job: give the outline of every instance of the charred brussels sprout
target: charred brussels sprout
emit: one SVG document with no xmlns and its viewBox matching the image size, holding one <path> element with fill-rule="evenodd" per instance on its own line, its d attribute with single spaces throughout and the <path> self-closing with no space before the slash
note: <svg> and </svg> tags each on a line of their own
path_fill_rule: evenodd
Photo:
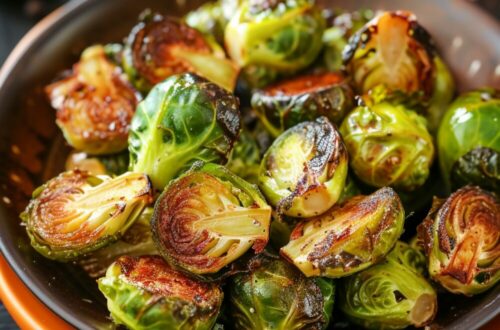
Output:
<svg viewBox="0 0 500 330">
<path fill-rule="evenodd" d="M 323 213 L 336 203 L 342 192 L 347 174 L 348 162 L 347 152 L 341 137 L 335 127 L 324 117 L 320 117 L 315 121 L 305 122 L 295 126 L 286 131 L 276 139 L 264 156 L 261 164 L 259 176 L 259 186 L 270 203 L 277 208 L 277 213 L 295 217 L 309 217 Z"/>
<path fill-rule="evenodd" d="M 431 322 L 437 312 L 437 295 L 433 288 L 419 272 L 425 264 L 425 257 L 416 250 L 404 243 L 398 242 L 383 262 L 345 279 L 339 285 L 339 307 L 348 317 L 353 322 L 369 329 L 401 329 L 411 325 L 421 327 Z"/>
<path fill-rule="evenodd" d="M 429 34 L 418 24 L 414 15 L 408 12 L 397 11 L 395 12 L 386 12 L 377 16 L 351 37 L 344 51 L 343 57 L 348 71 L 358 92 L 362 94 L 367 92 L 377 85 L 384 85 L 391 90 L 397 90 L 408 94 L 423 93 L 424 99 L 429 99 L 433 93 L 435 72 L 433 44 Z"/>
<path fill-rule="evenodd" d="M 282 255 L 293 263 L 307 276 L 322 276 L 336 278 L 350 275 L 366 268 L 381 260 L 391 249 L 403 231 L 404 219 L 404 209 L 398 196 L 391 188 L 385 187 L 368 196 L 357 196 L 350 199 L 344 204 L 334 207 L 320 216 L 304 220 L 297 225 L 292 232 L 290 242 L 280 250 Z"/>
<path fill-rule="evenodd" d="M 497 196 L 473 186 L 467 186 L 455 192 L 446 200 L 435 199 L 432 207 L 426 219 L 418 228 L 418 238 L 428 258 L 428 268 L 430 276 L 437 281 L 450 292 L 463 294 L 469 296 L 480 293 L 494 286 L 500 279 L 500 204 Z"/>
<path fill-rule="evenodd" d="M 225 42 L 229 55 L 240 67 L 244 68 L 244 75 L 254 87 L 261 87 L 275 79 L 281 74 L 290 74 L 306 67 L 313 62 L 323 46 L 321 39 L 325 24 L 320 12 L 310 0 L 251 0 L 243 2 L 239 9 L 228 24 L 225 31 Z"/>
<path fill-rule="evenodd" d="M 235 323 L 235 329 L 274 329 L 278 330 L 301 329 L 323 329 L 327 327 L 333 310 L 335 287 L 331 280 L 319 278 L 315 279 L 309 279 L 304 276 L 291 265 L 279 258 L 263 257 L 259 256 L 251 261 L 248 273 L 235 275 L 230 282 L 230 295 L 231 315 Z"/>
<path fill-rule="evenodd" d="M 257 188 L 238 177 L 221 165 L 196 163 L 190 171 L 169 184 L 156 203 L 152 224 L 153 235 L 159 250 L 169 263 L 181 269 L 197 275 L 216 273 L 230 263 L 238 258 L 251 248 L 257 253 L 261 252 L 268 242 L 271 209 L 260 194 Z"/>
<path fill-rule="evenodd" d="M 114 175 L 119 175 L 127 172 L 129 164 L 129 156 L 128 152 L 123 152 L 118 154 L 95 156 L 94 157 L 82 152 L 72 151 L 66 160 L 65 169 L 69 171 L 76 169 L 89 172 L 94 175 L 98 175 L 105 174 L 113 176 Z"/>
<path fill-rule="evenodd" d="M 139 99 L 138 95 L 122 75 L 118 67 L 107 59 L 103 47 L 99 45 L 88 48 L 82 53 L 80 61 L 73 66 L 72 73 L 66 78 L 47 86 L 45 90 L 53 106 L 56 110 L 56 123 L 62 130 L 66 141 L 76 149 L 92 154 L 110 154 L 126 149 L 130 123 Z"/>
<path fill-rule="evenodd" d="M 225 58 L 224 51 L 217 45 L 209 41 L 197 30 L 192 28 L 175 18 L 146 12 L 143 16 L 141 21 L 132 30 L 126 41 L 123 57 L 123 66 L 130 79 L 139 90 L 147 92 L 156 84 L 173 75 L 189 72 L 193 72 L 215 83 L 228 90 L 233 90 L 237 79 L 238 71 L 233 63 Z"/>
<path fill-rule="evenodd" d="M 434 148 L 431 136 L 426 128 L 424 118 L 401 105 L 397 105 L 386 102 L 358 107 L 347 116 L 341 126 L 340 130 L 350 156 L 350 163 L 356 176 L 369 185 L 377 187 L 391 186 L 406 191 L 411 191 L 423 185 L 429 175 L 429 171 L 434 157 Z"/>
<path fill-rule="evenodd" d="M 107 176 L 93 176 L 87 172 L 75 170 L 62 173 L 34 191 L 32 199 L 26 209 L 21 215 L 24 222 L 33 247 L 40 253 L 46 257 L 54 260 L 67 261 L 98 249 L 120 238 L 123 234 L 134 222 L 145 207 L 152 202 L 152 188 L 146 175 L 129 172 L 113 179 Z"/>
<path fill-rule="evenodd" d="M 352 109 L 354 102 L 354 95 L 350 87 L 345 80 L 340 74 L 332 73 L 325 73 L 321 74 L 313 74 L 296 77 L 255 92 L 252 97 L 251 101 L 253 109 L 257 111 L 262 122 L 275 138 L 285 130 L 304 121 L 313 120 L 321 116 L 327 117 L 331 122 L 339 124 L 348 111 Z"/>
<path fill-rule="evenodd" d="M 99 289 L 105 296 L 107 300 L 107 305 L 113 319 L 118 324 L 122 324 L 131 329 L 137 329 L 160 330 L 164 329 L 187 330 L 210 330 L 215 322 L 223 300 L 223 291 L 214 283 L 200 283 L 171 268 L 161 257 L 155 256 L 130 257 L 125 256 L 120 258 L 109 267 L 104 278 L 98 280 Z"/>
<path fill-rule="evenodd" d="M 448 184 L 455 188 L 471 183 L 500 193 L 500 141 L 498 137 L 500 118 L 500 91 L 492 89 L 484 89 L 463 94 L 453 102 L 443 118 L 438 133 L 438 143 L 439 159 L 443 177 Z"/>
<path fill-rule="evenodd" d="M 144 101 L 139 104 L 131 125 L 131 133 L 129 139 L 129 147 L 132 171 L 147 173 L 156 189 L 161 189 L 174 177 L 179 173 L 187 169 L 197 160 L 209 162 L 225 162 L 240 131 L 240 119 L 238 99 L 232 94 L 213 83 L 193 74 L 183 74 L 174 76 L 155 86 Z"/>
<path fill-rule="evenodd" d="M 257 142 L 249 131 L 245 127 L 240 134 L 239 139 L 235 144 L 226 166 L 231 171 L 242 178 L 251 183 L 256 184 L 258 180 L 258 175 L 261 159 L 261 152 Z"/>
</svg>

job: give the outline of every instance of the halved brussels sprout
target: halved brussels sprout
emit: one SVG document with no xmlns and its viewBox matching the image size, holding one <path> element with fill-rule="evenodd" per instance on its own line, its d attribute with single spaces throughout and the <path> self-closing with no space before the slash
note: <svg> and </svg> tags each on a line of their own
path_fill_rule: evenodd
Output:
<svg viewBox="0 0 500 330">
<path fill-rule="evenodd" d="M 226 167 L 235 174 L 247 181 L 253 184 L 257 184 L 258 180 L 258 176 L 261 159 L 261 152 L 256 140 L 246 128 L 243 128 L 238 139 L 235 143 L 234 147 L 231 153 Z"/>
<path fill-rule="evenodd" d="M 308 279 L 291 265 L 281 259 L 277 258 L 258 256 L 249 262 L 249 272 L 234 276 L 229 283 L 231 312 L 235 329 L 274 329 L 278 330 L 301 329 L 325 329 L 328 325 L 333 310 L 335 287 L 333 281 L 321 278 L 313 279 Z"/>
<path fill-rule="evenodd" d="M 420 269 L 425 265 L 425 258 L 422 254 L 405 243 L 398 242 L 383 262 L 347 278 L 342 280 L 339 286 L 339 307 L 348 317 L 354 323 L 369 329 L 402 329 L 410 326 L 421 327 L 430 323 L 436 314 L 437 310 L 437 294 L 433 288 L 420 273 Z"/>
<path fill-rule="evenodd" d="M 242 3 L 227 26 L 225 32 L 225 45 L 230 56 L 239 66 L 243 68 L 245 77 L 250 78 L 250 83 L 256 87 L 261 87 L 277 78 L 279 74 L 291 74 L 307 66 L 313 62 L 321 49 L 322 43 L 321 39 L 325 24 L 320 12 L 310 0 L 250 0 Z"/>
<path fill-rule="evenodd" d="M 442 174 L 448 186 L 459 187 L 469 183 L 481 186 L 486 189 L 492 189 L 499 193 L 500 179 L 500 138 L 498 138 L 498 123 L 500 123 L 500 91 L 493 89 L 484 89 L 466 93 L 457 98 L 451 105 L 442 120 L 438 133 L 438 142 L 439 158 Z"/>
<path fill-rule="evenodd" d="M 234 95 L 205 79 L 193 74 L 183 74 L 170 77 L 163 82 L 155 86 L 144 101 L 139 104 L 137 111 L 132 121 L 129 140 L 130 162 L 133 171 L 148 174 L 156 189 L 163 189 L 167 183 L 179 173 L 188 169 L 195 161 L 200 160 L 208 162 L 225 162 L 240 131 L 240 117 L 238 100 Z"/>
<path fill-rule="evenodd" d="M 434 156 L 434 148 L 431 136 L 426 128 L 426 123 L 424 118 L 402 105 L 393 104 L 386 102 L 358 107 L 347 116 L 341 126 L 340 130 L 350 156 L 350 164 L 356 176 L 364 182 L 375 187 L 391 186 L 395 188 L 407 191 L 411 191 L 423 185 L 429 175 Z"/>
<path fill-rule="evenodd" d="M 429 273 L 433 279 L 437 281 L 450 292 L 463 294 L 469 296 L 478 294 L 494 286 L 500 279 L 500 204 L 497 196 L 473 186 L 467 186 L 458 190 L 445 200 L 435 199 L 427 217 L 418 228 L 418 238 L 429 260 L 428 267 Z"/>
<path fill-rule="evenodd" d="M 272 206 L 276 207 L 279 215 L 286 215 L 296 217 L 310 217 L 323 213 L 336 203 L 342 192 L 347 174 L 348 164 L 348 157 L 342 138 L 334 126 L 330 123 L 326 117 L 319 117 L 316 121 L 304 122 L 287 130 L 275 140 L 264 156 L 261 164 L 259 176 L 259 186 Z"/>
<path fill-rule="evenodd" d="M 344 62 L 357 90 L 362 95 L 378 85 L 384 85 L 391 90 L 397 90 L 408 94 L 423 93 L 424 100 L 430 98 L 434 88 L 435 69 L 434 58 L 434 46 L 430 36 L 424 28 L 420 26 L 412 13 L 403 11 L 383 12 L 369 22 L 349 39 L 349 45 L 345 47 L 343 55 Z"/>
<path fill-rule="evenodd" d="M 225 57 L 224 51 L 217 45 L 206 38 L 197 30 L 190 27 L 176 18 L 145 12 L 142 16 L 141 20 L 132 30 L 126 41 L 123 57 L 123 66 L 130 79 L 139 90 L 147 92 L 156 84 L 173 75 L 189 72 L 193 72 L 215 83 L 228 90 L 232 91 L 235 87 L 238 71 L 235 65 Z"/>
<path fill-rule="evenodd" d="M 153 207 L 147 207 L 138 218 L 123 235 L 118 241 L 88 254 L 77 260 L 77 264 L 92 278 L 98 278 L 104 276 L 107 269 L 119 256 L 131 256 L 158 255 L 159 253 L 153 240 L 151 231 L 150 222 L 153 212 Z"/>
<path fill-rule="evenodd" d="M 272 135 L 276 137 L 285 130 L 304 121 L 313 120 L 321 116 L 325 116 L 333 123 L 340 124 L 346 113 L 352 109 L 354 104 L 354 95 L 351 88 L 343 76 L 337 73 L 324 73 L 320 74 L 309 74 L 286 80 L 282 82 L 257 91 L 252 96 L 251 103 L 253 108 L 257 113 L 263 123 Z"/>
<path fill-rule="evenodd" d="M 80 61 L 74 65 L 71 75 L 64 79 L 49 85 L 45 89 L 52 105 L 56 110 L 56 123 L 62 130 L 66 141 L 76 149 L 91 154 L 110 154 L 126 149 L 130 122 L 139 99 L 139 95 L 122 75 L 118 67 L 107 59 L 103 46 L 98 45 L 87 48 L 82 54 Z"/>
<path fill-rule="evenodd" d="M 129 152 L 123 152 L 111 155 L 91 156 L 83 152 L 73 151 L 68 156 L 66 160 L 65 167 L 66 171 L 70 171 L 76 169 L 89 172 L 90 174 L 97 175 L 106 174 L 111 176 L 115 175 L 119 175 L 127 172 L 129 164 Z"/>
<path fill-rule="evenodd" d="M 355 196 L 340 206 L 335 206 L 326 213 L 310 219 L 304 220 L 297 225 L 292 232 L 290 242 L 280 250 L 281 255 L 292 262 L 307 276 L 323 276 L 333 278 L 344 277 L 362 270 L 380 261 L 391 249 L 403 231 L 404 219 L 404 209 L 398 196 L 393 189 L 386 187 L 380 189 L 368 196 Z"/>
<path fill-rule="evenodd" d="M 190 330 L 211 330 L 215 322 L 223 300 L 223 292 L 217 284 L 198 282 L 173 269 L 160 256 L 148 256 L 136 257 L 122 256 L 108 268 L 105 277 L 98 279 L 99 289 L 107 299 L 107 306 L 115 323 L 124 325 L 130 329 L 137 329 L 160 330 L 167 329 Z"/>
<path fill-rule="evenodd" d="M 21 217 L 24 222 L 33 247 L 40 253 L 50 259 L 65 261 L 74 259 L 86 253 L 94 251 L 120 238 L 139 216 L 144 208 L 153 201 L 151 184 L 146 175 L 129 172 L 113 179 L 107 176 L 94 176 L 84 171 L 75 170 L 62 173 L 34 191 L 32 199 Z"/>
<path fill-rule="evenodd" d="M 196 275 L 214 274 L 241 256 L 251 248 L 258 253 L 264 249 L 268 241 L 271 210 L 256 187 L 233 174 L 223 166 L 209 163 L 204 164 L 200 162 L 195 164 L 191 170 L 169 184 L 155 204 L 155 211 L 152 221 L 153 236 L 160 252 L 171 265 Z"/>
</svg>

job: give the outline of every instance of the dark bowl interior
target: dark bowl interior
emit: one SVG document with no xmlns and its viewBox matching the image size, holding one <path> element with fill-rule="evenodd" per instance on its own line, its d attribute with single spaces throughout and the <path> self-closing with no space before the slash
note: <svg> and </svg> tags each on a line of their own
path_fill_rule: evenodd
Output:
<svg viewBox="0 0 500 330">
<path fill-rule="evenodd" d="M 59 72 L 70 67 L 84 47 L 93 43 L 119 42 L 127 35 L 142 10 L 148 7 L 170 15 L 179 16 L 204 1 L 179 0 L 175 1 L 89 0 L 71 2 L 48 17 L 33 29 L 21 42 L 8 59 L 0 73 L 0 212 L 0 247 L 3 254 L 15 271 L 33 292 L 57 314 L 79 329 L 111 327 L 104 299 L 97 289 L 96 283 L 71 264 L 63 264 L 44 259 L 30 247 L 24 228 L 20 224 L 18 214 L 24 208 L 33 188 L 52 176 L 61 169 L 67 148 L 54 124 L 54 113 L 43 96 L 41 88 L 56 77 Z M 423 24 L 433 35 L 443 55 L 453 70 L 460 91 L 485 85 L 500 87 L 500 28 L 497 22 L 467 2 L 443 0 L 395 1 L 326 1 L 319 1 L 324 7 L 328 4 L 348 9 L 366 8 L 383 9 L 407 9 L 415 12 Z M 440 310 L 435 325 L 453 329 L 471 329 L 479 327 L 500 312 L 500 285 L 486 293 L 469 299 L 458 296 L 444 295 L 440 298 Z M 336 322 L 336 327 L 348 326 L 340 322 Z"/>
</svg>

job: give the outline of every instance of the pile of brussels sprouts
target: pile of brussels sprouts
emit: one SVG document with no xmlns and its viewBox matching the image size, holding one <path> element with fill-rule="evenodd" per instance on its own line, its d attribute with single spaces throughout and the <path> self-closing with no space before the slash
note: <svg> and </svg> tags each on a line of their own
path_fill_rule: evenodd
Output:
<svg viewBox="0 0 500 330">
<path fill-rule="evenodd" d="M 437 291 L 471 296 L 492 288 L 500 279 L 500 96 L 500 92 L 489 87 L 455 96 L 454 81 L 430 36 L 411 12 L 348 12 L 322 10 L 309 0 L 219 0 L 195 9 L 182 19 L 145 11 L 123 44 L 94 45 L 86 49 L 68 74 L 46 87 L 47 96 L 56 111 L 57 123 L 72 151 L 66 163 L 66 171 L 37 188 L 22 217 L 33 247 L 45 257 L 62 262 L 75 262 L 97 280 L 113 320 L 132 329 L 324 329 L 342 317 L 364 328 L 398 329 L 410 326 L 422 327 L 432 322 L 437 312 Z M 417 237 L 409 242 L 403 231 L 411 232 L 419 221 Z"/>
</svg>

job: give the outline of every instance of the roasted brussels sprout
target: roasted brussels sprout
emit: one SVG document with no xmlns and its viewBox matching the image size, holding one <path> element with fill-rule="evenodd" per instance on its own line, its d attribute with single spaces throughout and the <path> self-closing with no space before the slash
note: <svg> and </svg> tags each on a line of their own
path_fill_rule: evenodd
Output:
<svg viewBox="0 0 500 330">
<path fill-rule="evenodd" d="M 304 121 L 313 120 L 321 116 L 325 116 L 333 123 L 340 124 L 346 113 L 352 109 L 354 104 L 354 95 L 351 88 L 342 75 L 335 73 L 324 73 L 299 76 L 257 91 L 253 94 L 251 102 L 253 108 L 258 114 L 262 122 L 275 138 L 285 130 Z"/>
<path fill-rule="evenodd" d="M 230 285 L 230 307 L 235 329 L 274 329 L 278 330 L 301 329 L 325 329 L 329 323 L 333 309 L 335 289 L 333 281 L 321 278 L 311 279 L 305 277 L 291 265 L 281 259 L 277 258 L 259 256 L 250 262 L 248 273 L 238 274 L 231 279 Z"/>
<path fill-rule="evenodd" d="M 261 87 L 277 78 L 279 74 L 291 74 L 311 64 L 321 50 L 322 44 L 321 39 L 325 24 L 320 12 L 314 5 L 312 0 L 250 0 L 242 3 L 238 10 L 227 26 L 225 32 L 225 45 L 230 56 L 240 67 L 244 68 L 243 74 L 254 87 Z"/>
<path fill-rule="evenodd" d="M 498 123 L 500 123 L 500 91 L 492 89 L 484 89 L 466 93 L 457 98 L 451 105 L 442 120 L 438 133 L 438 144 L 439 158 L 442 174 L 448 186 L 456 188 L 468 183 L 477 185 L 500 193 L 500 140 L 498 136 Z"/>
<path fill-rule="evenodd" d="M 389 186 L 380 189 L 368 196 L 356 196 L 341 205 L 335 206 L 326 213 L 310 219 L 304 220 L 297 225 L 292 232 L 290 242 L 280 250 L 281 254 L 295 265 L 307 276 L 322 276 L 336 278 L 350 275 L 366 268 L 381 260 L 391 249 L 403 231 L 404 219 L 404 210 L 398 195 Z"/>
<path fill-rule="evenodd" d="M 404 191 L 411 191 L 423 185 L 429 175 L 429 171 L 434 157 L 434 148 L 431 135 L 427 131 L 424 118 L 402 105 L 398 105 L 387 102 L 383 102 L 372 105 L 361 106 L 352 111 L 345 119 L 340 128 L 341 133 L 349 153 L 351 166 L 356 176 L 364 182 L 375 187 L 391 186 Z"/>
<path fill-rule="evenodd" d="M 338 199 L 342 192 L 347 174 L 348 162 L 347 152 L 341 137 L 335 127 L 330 123 L 326 117 L 319 117 L 316 121 L 304 122 L 289 129 L 277 138 L 264 156 L 261 165 L 259 175 L 259 186 L 270 203 L 277 208 L 277 213 L 295 217 L 309 217 L 323 213 L 331 207 Z"/>
<path fill-rule="evenodd" d="M 113 319 L 118 324 L 122 324 L 131 329 L 141 329 L 158 330 L 167 329 L 190 330 L 211 330 L 215 322 L 223 300 L 223 292 L 217 284 L 211 283 L 200 283 L 173 269 L 160 256 L 151 256 L 133 257 L 125 256 L 120 258 L 109 267 L 104 277 L 98 280 L 99 289 L 107 299 L 107 305 Z"/>
<path fill-rule="evenodd" d="M 153 201 L 151 185 L 146 175 L 129 172 L 113 179 L 107 176 L 95 176 L 83 171 L 76 170 L 62 173 L 34 191 L 32 199 L 21 217 L 24 222 L 33 247 L 40 253 L 50 259 L 65 261 L 74 259 L 86 253 L 94 251 L 120 238 L 139 216 L 144 208 Z"/>
<path fill-rule="evenodd" d="M 129 156 L 128 152 L 123 152 L 111 155 L 91 156 L 83 152 L 72 151 L 66 160 L 65 169 L 69 171 L 77 169 L 79 170 L 86 171 L 94 175 L 98 175 L 105 174 L 113 176 L 114 175 L 119 175 L 127 172 L 129 164 Z"/>
<path fill-rule="evenodd" d="M 422 94 L 423 99 L 430 99 L 434 88 L 435 66 L 433 57 L 435 52 L 431 37 L 424 28 L 420 26 L 412 13 L 401 11 L 382 13 L 369 22 L 351 37 L 348 45 L 344 48 L 343 58 L 347 69 L 359 94 L 364 94 L 377 85 L 383 85 L 391 90 L 395 90 L 410 94 Z"/>
<path fill-rule="evenodd" d="M 163 189 L 168 182 L 179 173 L 188 169 L 197 159 L 209 162 L 222 162 L 226 160 L 239 133 L 240 127 L 239 100 L 232 94 L 213 83 L 193 74 L 183 74 L 174 76 L 155 86 L 144 101 L 140 103 L 132 120 L 129 144 L 131 167 L 134 171 L 148 174 L 156 189 Z"/>
<path fill-rule="evenodd" d="M 98 278 L 104 276 L 107 269 L 119 256 L 132 256 L 155 255 L 159 255 L 152 237 L 150 222 L 153 211 L 153 207 L 147 207 L 138 218 L 123 235 L 119 240 L 114 243 L 99 249 L 80 258 L 77 263 L 91 278 Z"/>
<path fill-rule="evenodd" d="M 421 327 L 431 322 L 437 311 L 437 295 L 433 288 L 420 273 L 421 268 L 425 263 L 425 257 L 405 243 L 398 242 L 383 262 L 347 278 L 342 280 L 339 286 L 339 307 L 348 317 L 353 322 L 369 329 L 401 329 L 411 325 Z"/>
<path fill-rule="evenodd" d="M 224 51 L 217 45 L 206 38 L 198 31 L 190 27 L 176 18 L 145 12 L 141 20 L 132 30 L 126 41 L 123 56 L 123 66 L 130 79 L 139 90 L 147 92 L 156 84 L 173 75 L 189 72 L 193 72 L 215 83 L 228 90 L 232 91 L 235 87 L 238 71 L 235 65 L 225 57 Z"/>
<path fill-rule="evenodd" d="M 103 46 L 97 45 L 88 48 L 82 53 L 80 61 L 73 66 L 72 73 L 66 78 L 49 85 L 45 89 L 53 107 L 57 110 L 56 115 L 56 123 L 62 130 L 66 141 L 76 149 L 92 154 L 110 154 L 126 149 L 130 122 L 135 110 L 139 97 L 137 93 L 122 75 L 118 67 L 108 60 L 105 54 Z"/>
<path fill-rule="evenodd" d="M 271 210 L 256 187 L 238 177 L 221 165 L 200 162 L 195 164 L 191 170 L 169 184 L 156 203 L 152 223 L 153 236 L 160 252 L 171 265 L 196 275 L 214 274 L 238 258 L 251 248 L 258 253 L 264 249 L 268 241 Z"/>
<path fill-rule="evenodd" d="M 435 199 L 427 217 L 418 228 L 418 238 L 428 258 L 428 270 L 432 278 L 437 281 L 450 292 L 463 294 L 469 296 L 480 293 L 494 286 L 500 279 L 500 205 L 498 197 L 475 186 L 467 186 L 458 190 L 445 200 Z"/>
<path fill-rule="evenodd" d="M 337 71 L 343 69 L 343 63 L 342 54 L 343 50 L 347 44 L 350 37 L 361 28 L 370 20 L 374 17 L 374 11 L 367 9 L 357 11 L 340 13 L 336 14 L 330 10 L 324 10 L 324 13 L 327 12 L 326 16 L 334 16 L 332 17 L 327 17 L 327 29 L 324 31 L 322 40 L 324 45 L 323 50 L 323 62 L 327 69 L 331 71 Z"/>
<path fill-rule="evenodd" d="M 249 131 L 245 127 L 241 132 L 238 140 L 235 144 L 226 166 L 229 170 L 245 180 L 253 184 L 257 184 L 258 180 L 258 176 L 261 159 L 261 153 L 257 142 Z"/>
</svg>

